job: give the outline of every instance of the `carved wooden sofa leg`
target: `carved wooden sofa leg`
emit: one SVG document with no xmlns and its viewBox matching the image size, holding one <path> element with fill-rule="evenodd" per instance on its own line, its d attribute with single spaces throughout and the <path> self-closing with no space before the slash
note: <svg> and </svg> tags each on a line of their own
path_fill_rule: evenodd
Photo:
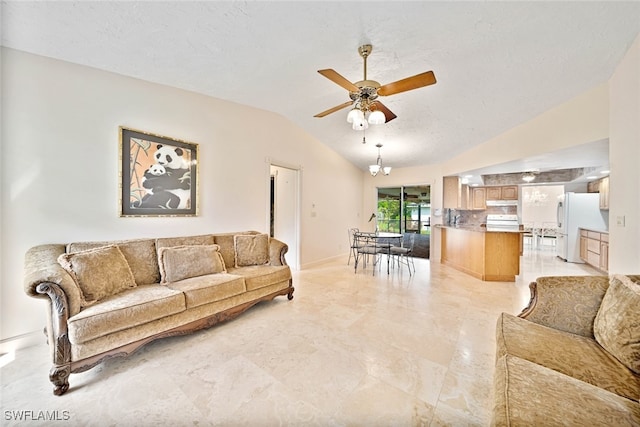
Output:
<svg viewBox="0 0 640 427">
<path fill-rule="evenodd" d="M 55 387 L 53 393 L 58 396 L 63 394 L 69 389 L 69 379 L 71 371 L 71 343 L 69 342 L 67 330 L 68 310 L 68 306 L 66 297 L 63 291 L 57 284 L 49 282 L 45 282 L 38 285 L 36 289 L 38 293 L 48 295 L 51 301 L 51 307 L 53 311 L 52 328 L 51 335 L 54 341 L 55 345 L 53 360 L 53 364 L 48 377 Z M 49 340 L 49 334 L 47 330 L 47 340 Z"/>
<path fill-rule="evenodd" d="M 292 300 L 293 299 L 294 287 L 290 286 L 289 291 L 287 294 L 287 296 L 288 300 Z"/>
<path fill-rule="evenodd" d="M 55 396 L 59 396 L 63 394 L 68 390 L 69 386 L 69 379 L 71 371 L 70 364 L 65 366 L 56 366 L 52 367 L 49 376 L 50 381 L 52 382 L 55 387 L 53 392 Z"/>
</svg>

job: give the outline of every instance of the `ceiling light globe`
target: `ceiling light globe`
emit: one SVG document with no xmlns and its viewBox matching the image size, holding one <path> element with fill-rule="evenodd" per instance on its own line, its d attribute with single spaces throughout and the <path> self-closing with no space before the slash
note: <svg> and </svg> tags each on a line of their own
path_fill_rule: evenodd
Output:
<svg viewBox="0 0 640 427">
<path fill-rule="evenodd" d="M 384 167 L 383 170 L 384 175 L 389 175 L 391 171 L 392 168 L 387 166 L 388 167 Z"/>
<path fill-rule="evenodd" d="M 361 120 L 354 120 L 352 127 L 353 130 L 364 130 L 368 129 L 369 125 L 367 121 L 365 120 L 359 121 Z"/>
<path fill-rule="evenodd" d="M 368 118 L 368 123 L 376 125 L 380 124 L 384 124 L 386 120 L 386 118 L 383 112 L 379 110 L 376 110 L 371 112 Z"/>
<path fill-rule="evenodd" d="M 375 177 L 378 173 L 380 169 L 380 166 L 376 164 L 377 165 L 370 165 L 369 167 L 369 171 L 371 174 L 371 175 Z"/>
<path fill-rule="evenodd" d="M 363 119 L 364 117 L 363 113 L 359 110 L 356 108 L 354 108 L 348 113 L 347 118 L 347 122 L 350 123 L 354 123 L 354 121 L 358 120 L 361 115 Z"/>
</svg>

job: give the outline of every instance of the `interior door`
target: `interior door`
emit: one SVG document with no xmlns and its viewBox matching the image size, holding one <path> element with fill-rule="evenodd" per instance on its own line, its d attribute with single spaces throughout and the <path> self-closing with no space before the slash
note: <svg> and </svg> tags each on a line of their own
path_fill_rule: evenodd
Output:
<svg viewBox="0 0 640 427">
<path fill-rule="evenodd" d="M 298 170 L 273 165 L 270 167 L 271 183 L 271 216 L 270 220 L 272 237 L 273 237 L 287 244 L 289 248 L 286 255 L 287 263 L 294 269 L 299 269 L 299 246 L 298 242 L 299 228 L 298 202 L 299 198 L 298 181 Z"/>
</svg>

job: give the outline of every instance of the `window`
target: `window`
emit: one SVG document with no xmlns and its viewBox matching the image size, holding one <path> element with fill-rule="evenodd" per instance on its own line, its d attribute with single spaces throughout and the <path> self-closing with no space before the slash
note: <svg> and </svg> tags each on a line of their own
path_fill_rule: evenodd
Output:
<svg viewBox="0 0 640 427">
<path fill-rule="evenodd" d="M 408 232 L 422 234 L 430 234 L 430 186 L 408 186 L 406 187 L 398 187 L 378 188 L 377 227 L 380 231 L 398 232 L 403 233 Z"/>
</svg>

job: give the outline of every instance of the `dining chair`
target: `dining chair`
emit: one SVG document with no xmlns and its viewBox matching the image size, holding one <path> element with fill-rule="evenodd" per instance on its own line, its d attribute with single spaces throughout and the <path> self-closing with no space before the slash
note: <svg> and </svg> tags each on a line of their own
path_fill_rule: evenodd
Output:
<svg viewBox="0 0 640 427">
<path fill-rule="evenodd" d="M 350 261 L 353 256 L 354 259 L 357 255 L 358 246 L 356 242 L 356 233 L 360 233 L 358 228 L 349 228 L 348 230 L 348 234 L 350 249 L 348 261 L 348 266 L 350 263 Z"/>
<path fill-rule="evenodd" d="M 540 243 L 542 248 L 544 249 L 545 243 L 546 238 L 550 246 L 555 246 L 556 240 L 558 236 L 558 228 L 556 222 L 543 222 L 540 234 Z"/>
<path fill-rule="evenodd" d="M 357 272 L 358 265 L 362 265 L 364 269 L 370 261 L 372 264 L 372 273 L 375 275 L 376 266 L 378 269 L 380 265 L 379 263 L 381 255 L 385 254 L 386 252 L 389 257 L 388 245 L 381 243 L 377 236 L 370 233 L 364 233 L 356 232 L 355 237 L 356 255 L 354 268 L 354 272 Z M 385 248 L 387 248 L 385 253 Z"/>
<path fill-rule="evenodd" d="M 401 246 L 391 246 L 389 250 L 390 250 L 390 255 L 395 258 L 394 265 L 396 260 L 400 269 L 400 264 L 404 264 L 407 265 L 410 276 L 412 275 L 411 269 L 413 266 L 413 270 L 415 274 L 415 266 L 413 256 L 413 250 L 415 242 L 415 233 L 406 233 L 404 237 L 401 242 Z"/>
</svg>

